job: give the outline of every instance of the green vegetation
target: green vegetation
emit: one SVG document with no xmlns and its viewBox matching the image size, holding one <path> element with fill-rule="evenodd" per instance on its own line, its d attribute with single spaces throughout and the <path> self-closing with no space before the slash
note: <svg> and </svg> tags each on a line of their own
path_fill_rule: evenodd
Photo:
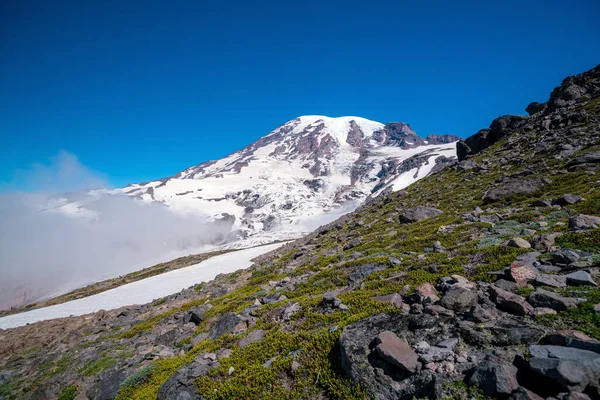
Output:
<svg viewBox="0 0 600 400">
<path fill-rule="evenodd" d="M 117 360 L 113 357 L 109 356 L 104 356 L 98 360 L 94 360 L 90 362 L 83 367 L 80 372 L 81 376 L 91 376 L 96 375 L 101 372 L 107 369 L 116 363 Z"/>
<path fill-rule="evenodd" d="M 78 387 L 75 385 L 69 385 L 62 390 L 58 398 L 58 400 L 74 400 L 76 397 L 78 393 Z"/>
<path fill-rule="evenodd" d="M 556 244 L 562 247 L 587 251 L 592 252 L 600 252 L 600 229 L 596 229 L 594 230 L 581 232 L 567 233 L 556 239 Z"/>
</svg>

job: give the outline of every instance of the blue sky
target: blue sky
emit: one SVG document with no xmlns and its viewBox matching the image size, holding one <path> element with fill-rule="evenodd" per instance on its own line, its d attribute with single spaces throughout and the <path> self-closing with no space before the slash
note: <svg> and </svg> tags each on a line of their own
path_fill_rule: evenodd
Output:
<svg viewBox="0 0 600 400">
<path fill-rule="evenodd" d="M 86 169 L 99 172 L 114 186 L 171 175 L 186 167 L 233 152 L 290 119 L 303 114 L 356 115 L 383 122 L 404 120 L 420 134 L 449 133 L 468 137 L 500 114 L 521 113 L 530 101 L 543 101 L 563 77 L 587 70 L 600 63 L 600 4 L 597 0 L 443 1 L 218 1 L 32 1 L 0 2 L 0 137 L 0 189 L 32 189 L 15 180 L 17 170 L 27 170 L 32 163 L 45 163 L 63 150 L 77 156 Z"/>
</svg>

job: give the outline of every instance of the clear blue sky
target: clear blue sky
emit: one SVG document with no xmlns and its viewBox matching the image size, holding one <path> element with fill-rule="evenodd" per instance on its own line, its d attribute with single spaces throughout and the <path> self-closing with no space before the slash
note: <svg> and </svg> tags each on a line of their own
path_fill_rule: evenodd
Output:
<svg viewBox="0 0 600 400">
<path fill-rule="evenodd" d="M 600 0 L 408 1 L 350 0 L 246 1 L 135 1 L 131 0 L 75 1 L 0 1 L 0 182 L 11 182 L 15 170 L 46 160 L 63 149 L 76 155 L 88 168 L 106 173 L 113 186 L 167 176 L 205 160 L 219 158 L 238 149 L 294 117 L 305 114 L 356 115 L 383 122 L 404 120 L 420 134 L 450 133 L 465 137 L 488 125 L 497 115 L 523 112 L 529 101 L 545 101 L 551 89 L 567 76 L 587 70 L 600 63 Z"/>
</svg>

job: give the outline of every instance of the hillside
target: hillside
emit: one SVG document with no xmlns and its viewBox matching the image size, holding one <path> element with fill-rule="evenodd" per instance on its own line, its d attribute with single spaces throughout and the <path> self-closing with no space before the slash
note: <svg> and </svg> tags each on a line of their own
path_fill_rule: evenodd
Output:
<svg viewBox="0 0 600 400">
<path fill-rule="evenodd" d="M 567 79 L 551 93 L 549 102 L 529 104 L 530 117 L 503 116 L 457 146 L 459 161 L 399 191 L 376 197 L 355 211 L 282 248 L 258 258 L 252 268 L 226 275 L 150 304 L 34 324 L 0 332 L 0 398 L 11 399 L 260 399 L 404 399 L 421 398 L 600 399 L 600 157 L 600 67 Z"/>
</svg>

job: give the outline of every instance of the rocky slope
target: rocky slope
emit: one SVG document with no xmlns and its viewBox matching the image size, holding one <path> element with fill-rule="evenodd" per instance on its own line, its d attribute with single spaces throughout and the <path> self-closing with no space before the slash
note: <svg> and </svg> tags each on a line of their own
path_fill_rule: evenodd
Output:
<svg viewBox="0 0 600 400">
<path fill-rule="evenodd" d="M 222 277 L 151 304 L 42 323 L 0 332 L 0 399 L 233 399 L 237 398 L 326 399 L 500 398 L 505 399 L 600 399 L 600 147 L 600 66 L 566 81 L 553 91 L 549 103 L 530 105 L 531 117 L 499 117 L 486 134 L 481 132 L 461 143 L 461 161 L 400 191 L 373 199 L 359 209 L 272 253 L 259 257 L 252 268 Z"/>
</svg>

